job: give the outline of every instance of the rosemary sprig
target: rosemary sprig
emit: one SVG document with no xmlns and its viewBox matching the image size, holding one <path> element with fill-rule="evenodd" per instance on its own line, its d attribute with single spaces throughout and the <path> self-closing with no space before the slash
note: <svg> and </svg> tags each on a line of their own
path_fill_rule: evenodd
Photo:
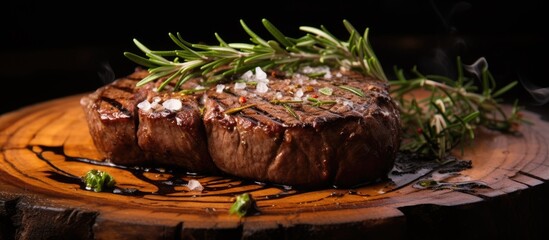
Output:
<svg viewBox="0 0 549 240">
<path fill-rule="evenodd" d="M 216 32 L 215 36 L 220 44 L 216 45 L 194 44 L 184 40 L 179 33 L 175 34 L 169 33 L 169 37 L 181 49 L 164 51 L 151 50 L 136 39 L 133 40 L 136 46 L 144 53 L 146 58 L 130 52 L 123 53 L 126 57 L 138 64 L 147 67 L 151 74 L 137 83 L 137 87 L 158 79 L 163 82 L 158 87 L 159 91 L 164 89 L 171 81 L 175 82 L 175 92 L 186 81 L 194 77 L 201 77 L 205 79 L 204 84 L 209 84 L 228 79 L 232 75 L 245 72 L 258 66 L 266 70 L 274 67 L 289 71 L 294 71 L 303 64 L 310 65 L 320 64 L 335 67 L 343 67 L 358 70 L 364 74 L 384 81 L 388 80 L 368 40 L 368 28 L 361 36 L 357 31 L 347 20 L 343 20 L 343 24 L 350 35 L 347 41 L 340 40 L 333 35 L 323 26 L 319 28 L 304 26 L 298 28 L 307 33 L 299 38 L 291 38 L 284 35 L 267 19 L 262 19 L 263 25 L 275 40 L 265 40 L 253 31 L 241 20 L 240 25 L 251 38 L 251 43 L 226 43 Z"/>
<path fill-rule="evenodd" d="M 178 91 L 182 94 L 191 94 L 204 90 L 190 89 L 180 89 L 183 84 L 193 78 L 201 78 L 204 89 L 220 81 L 242 81 L 233 76 L 258 67 L 267 70 L 273 68 L 283 71 L 293 72 L 303 65 L 325 65 L 331 68 L 347 68 L 389 83 L 393 99 L 399 104 L 404 131 L 402 149 L 431 155 L 442 160 L 461 142 L 475 139 L 474 129 L 478 126 L 484 126 L 504 132 L 514 132 L 519 124 L 525 121 L 516 102 L 510 115 L 506 114 L 501 107 L 497 98 L 517 84 L 513 82 L 497 90 L 495 81 L 486 66 L 477 79 L 466 77 L 463 73 L 464 66 L 458 57 L 458 77 L 454 80 L 444 76 L 422 74 L 414 68 L 415 77 L 407 80 L 402 70 L 395 69 L 397 79 L 389 82 L 368 40 L 368 28 L 361 34 L 345 19 L 343 23 L 350 36 L 346 41 L 338 39 L 323 26 L 319 28 L 304 26 L 300 27 L 306 34 L 299 38 L 287 37 L 267 20 L 263 18 L 262 23 L 273 39 L 265 40 L 253 31 L 241 20 L 240 25 L 250 37 L 250 43 L 227 43 L 215 32 L 218 45 L 195 44 L 185 41 L 179 33 L 175 34 L 169 33 L 169 37 L 180 48 L 175 50 L 161 51 L 151 50 L 134 38 L 134 43 L 144 53 L 145 57 L 125 51 L 125 56 L 136 63 L 148 68 L 150 74 L 136 84 L 141 86 L 153 81 L 161 81 L 157 88 L 160 92 L 173 82 L 173 91 Z M 290 104 L 306 102 L 290 100 L 272 100 L 272 104 L 282 104 L 288 113 L 298 119 L 297 115 Z M 323 101 L 310 97 L 305 101 L 317 107 L 327 104 L 335 104 L 335 101 Z M 365 97 L 363 90 L 350 86 L 338 86 L 360 97 Z M 425 89 L 430 95 L 424 98 L 416 98 L 409 93 Z M 235 114 L 254 104 L 226 110 L 225 114 Z M 475 81 L 480 79 L 482 88 L 479 94 Z M 332 94 L 331 90 L 325 89 L 320 93 L 328 96 Z"/>
<path fill-rule="evenodd" d="M 483 68 L 480 81 L 482 88 L 481 93 L 477 93 L 476 79 L 464 76 L 463 71 L 464 66 L 459 57 L 457 59 L 458 75 L 456 81 L 444 76 L 432 75 L 423 76 L 415 67 L 411 70 L 417 77 L 410 79 L 406 79 L 402 70 L 394 68 L 398 80 L 390 81 L 392 98 L 399 103 L 401 113 L 401 119 L 405 134 L 402 149 L 430 155 L 442 160 L 459 144 L 466 140 L 473 140 L 475 136 L 474 129 L 478 126 L 483 126 L 504 132 L 515 132 L 520 123 L 526 121 L 521 118 L 520 110 L 516 101 L 509 117 L 500 105 L 498 97 L 515 86 L 517 82 L 512 82 L 497 90 L 494 78 L 488 70 L 487 65 Z M 410 96 L 410 92 L 416 92 L 420 90 L 427 91 L 429 96 L 425 98 Z"/>
</svg>

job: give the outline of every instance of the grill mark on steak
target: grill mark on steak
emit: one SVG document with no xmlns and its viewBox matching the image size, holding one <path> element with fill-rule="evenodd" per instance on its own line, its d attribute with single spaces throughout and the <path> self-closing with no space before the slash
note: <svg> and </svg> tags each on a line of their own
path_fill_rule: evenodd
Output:
<svg viewBox="0 0 549 240">
<path fill-rule="evenodd" d="M 119 86 L 113 85 L 113 87 L 118 89 L 129 93 L 133 93 L 134 92 L 134 88 L 129 87 L 125 86 Z"/>
<path fill-rule="evenodd" d="M 116 86 L 132 86 L 137 82 L 126 78 L 123 78 L 101 87 L 94 92 L 86 96 L 81 99 L 81 104 L 85 112 L 90 133 L 98 151 L 104 155 L 106 159 L 116 164 L 127 165 L 139 165 L 145 162 L 143 154 L 137 143 L 136 133 L 137 121 L 135 117 L 136 102 L 142 97 L 142 95 L 122 90 Z"/>
<path fill-rule="evenodd" d="M 231 96 L 238 100 L 239 95 L 237 95 L 231 92 L 225 92 L 220 94 L 209 94 L 207 98 L 214 100 L 226 110 L 243 106 L 250 104 L 256 104 L 255 106 L 241 110 L 240 113 L 234 113 L 240 115 L 243 117 L 248 119 L 256 124 L 260 123 L 267 119 L 278 125 L 284 125 L 283 121 L 271 115 L 258 107 L 258 105 L 263 103 L 258 103 L 256 99 L 250 100 L 246 103 L 242 104 L 238 103 L 230 104 L 232 103 L 227 103 L 224 99 L 219 96 L 222 94 L 226 94 Z"/>
<path fill-rule="evenodd" d="M 126 115 L 131 116 L 134 114 L 131 112 L 122 105 L 121 103 L 114 99 L 107 97 L 101 96 L 100 99 L 101 100 L 108 103 L 109 104 L 116 108 L 121 112 Z"/>
<path fill-rule="evenodd" d="M 214 90 L 209 90 L 207 93 L 208 98 L 212 99 L 216 99 L 222 103 L 225 110 L 239 107 L 244 106 L 250 104 L 255 104 L 255 106 L 242 110 L 241 112 L 246 113 L 249 117 L 253 118 L 257 121 L 261 122 L 263 118 L 267 118 L 274 123 L 278 125 L 287 125 L 289 122 L 280 117 L 272 115 L 268 110 L 278 110 L 278 112 L 282 112 L 287 113 L 283 106 L 270 103 L 270 100 L 260 95 L 251 96 L 240 94 L 234 91 L 226 90 L 221 93 L 218 93 Z M 237 100 L 241 96 L 246 98 L 247 103 L 241 103 Z M 291 118 L 295 121 L 295 118 Z"/>
<path fill-rule="evenodd" d="M 331 110 L 331 107 L 321 106 L 312 106 L 305 100 L 301 103 L 289 103 L 290 106 L 299 118 L 297 119 L 286 110 L 282 104 L 272 104 L 268 98 L 261 95 L 257 95 L 254 97 L 248 99 L 246 104 L 239 104 L 238 106 L 235 104 L 226 104 L 223 106 L 229 109 L 234 108 L 248 104 L 255 104 L 254 107 L 247 108 L 241 111 L 248 118 L 253 118 L 258 122 L 264 122 L 260 119 L 264 116 L 281 126 L 301 126 L 307 124 L 301 120 L 301 116 L 311 114 L 315 114 L 312 117 L 319 115 L 325 115 L 328 113 L 333 114 L 328 117 L 333 119 L 345 117 L 337 112 Z M 313 121 L 311 124 L 315 127 L 328 120 L 321 118 L 315 118 L 320 121 Z M 221 94 L 228 94 L 236 98 L 243 96 L 232 91 L 225 91 Z M 262 116 L 255 115 L 250 111 L 255 109 L 255 113 L 261 113 Z M 216 98 L 219 95 L 209 94 L 209 98 Z M 281 117 L 285 115 L 285 119 Z"/>
</svg>

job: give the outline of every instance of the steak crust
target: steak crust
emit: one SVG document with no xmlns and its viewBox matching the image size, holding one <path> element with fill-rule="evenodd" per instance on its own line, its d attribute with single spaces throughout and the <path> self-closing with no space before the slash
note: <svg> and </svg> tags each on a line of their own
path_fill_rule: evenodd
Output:
<svg viewBox="0 0 549 240">
<path fill-rule="evenodd" d="M 155 109 L 152 107 L 146 110 L 142 109 L 138 109 L 138 114 L 139 126 L 137 132 L 138 145 L 152 165 L 173 166 L 181 167 L 190 172 L 206 172 L 210 173 L 217 170 L 211 159 L 207 147 L 205 133 L 199 106 L 196 96 L 186 96 L 174 93 L 160 93 L 150 90 L 153 85 L 145 86 L 145 91 L 149 93 L 146 100 L 148 102 L 160 106 Z M 181 105 L 180 109 L 174 110 L 160 105 L 168 101 L 171 101 Z"/>
<path fill-rule="evenodd" d="M 135 87 L 135 82 L 148 74 L 144 71 L 137 71 L 132 75 L 109 84 L 82 98 L 81 103 L 86 115 L 91 134 L 98 150 L 114 163 L 125 165 L 164 165 L 181 167 L 194 172 L 221 173 L 261 182 L 312 188 L 330 186 L 346 187 L 372 182 L 386 177 L 393 165 L 401 141 L 400 118 L 397 107 L 390 97 L 387 83 L 347 70 L 333 70 L 320 77 L 309 77 L 303 74 L 287 74 L 273 70 L 268 75 L 256 69 L 255 76 L 253 72 L 245 73 L 240 80 L 213 86 L 202 93 L 184 95 L 174 92 L 156 92 L 153 83 L 140 88 Z M 176 109 L 158 106 L 168 101 L 179 101 Z M 187 83 L 186 88 L 193 88 L 197 85 L 198 80 Z"/>
<path fill-rule="evenodd" d="M 136 92 L 135 85 L 138 78 L 142 77 L 142 73 L 136 73 L 126 78 L 117 79 L 113 82 L 98 89 L 94 92 L 82 98 L 80 103 L 84 110 L 91 136 L 98 151 L 108 159 L 114 163 L 124 165 L 140 165 L 146 162 L 145 156 L 137 144 L 137 137 L 135 133 L 137 129 L 136 107 L 137 103 L 144 99 L 144 96 Z"/>
<path fill-rule="evenodd" d="M 105 157 L 109 161 L 116 164 L 135 166 L 178 167 L 190 172 L 206 172 L 211 173 L 218 171 L 210 158 L 205 137 L 205 131 L 201 117 L 197 96 L 185 96 L 174 93 L 159 93 L 153 89 L 157 87 L 152 83 L 136 89 L 136 82 L 148 75 L 148 71 L 138 70 L 127 78 L 119 79 L 98 89 L 93 93 L 83 97 L 81 101 L 88 123 L 90 133 L 96 147 Z M 176 109 L 162 106 L 168 100 L 180 102 L 181 107 Z M 150 105 L 144 108 L 145 103 Z"/>
<path fill-rule="evenodd" d="M 330 79 L 323 78 L 311 79 L 305 76 L 289 77 L 269 77 L 268 91 L 262 93 L 253 88 L 235 89 L 235 83 L 228 84 L 221 93 L 218 88 L 209 90 L 206 101 L 204 118 L 210 153 L 215 164 L 224 172 L 241 177 L 258 181 L 305 187 L 317 187 L 331 185 L 345 187 L 377 180 L 385 177 L 392 167 L 400 141 L 400 123 L 398 109 L 389 96 L 387 84 L 352 72 L 333 72 Z M 249 107 L 232 114 L 227 114 L 227 110 L 235 109 L 244 105 Z M 362 91 L 365 96 L 359 96 L 349 90 L 349 86 Z M 332 91 L 330 95 L 323 94 L 321 89 Z M 327 104 L 315 105 L 315 99 Z M 243 98 L 247 99 L 244 104 L 239 100 Z M 302 100 L 297 103 L 288 103 L 288 102 Z"/>
</svg>

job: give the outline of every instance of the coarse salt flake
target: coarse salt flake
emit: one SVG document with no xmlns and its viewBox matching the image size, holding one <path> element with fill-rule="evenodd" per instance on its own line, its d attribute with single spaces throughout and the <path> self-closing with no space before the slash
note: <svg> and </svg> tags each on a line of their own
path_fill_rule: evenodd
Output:
<svg viewBox="0 0 549 240">
<path fill-rule="evenodd" d="M 168 99 L 162 103 L 162 106 L 166 109 L 170 110 L 171 111 L 177 111 L 181 109 L 182 108 L 182 104 L 181 100 L 177 99 Z"/>
<path fill-rule="evenodd" d="M 294 97 L 299 98 L 301 98 L 302 97 L 304 93 L 302 89 L 301 88 L 299 89 L 294 93 Z"/>
<path fill-rule="evenodd" d="M 202 192 L 204 188 L 199 181 L 195 180 L 196 179 L 192 179 L 188 181 L 187 187 L 188 187 L 190 191 L 197 191 Z"/>
<path fill-rule="evenodd" d="M 353 102 L 349 100 L 344 100 L 343 103 L 344 106 L 348 106 L 349 108 L 353 108 Z"/>
<path fill-rule="evenodd" d="M 244 82 L 236 82 L 234 85 L 234 89 L 237 90 L 245 89 L 246 87 L 246 83 Z"/>
<path fill-rule="evenodd" d="M 162 108 L 162 106 L 163 105 L 159 104 L 159 102 L 152 102 L 151 104 L 151 108 L 155 110 L 160 110 L 158 109 Z"/>
<path fill-rule="evenodd" d="M 256 67 L 255 70 L 255 76 L 256 80 L 265 80 L 267 79 L 267 75 L 260 67 Z"/>
<path fill-rule="evenodd" d="M 216 84 L 216 92 L 218 93 L 222 93 L 225 87 L 226 86 L 222 84 L 218 84 L 217 86 Z"/>
<path fill-rule="evenodd" d="M 254 75 L 252 71 L 250 70 L 247 71 L 243 74 L 241 76 L 242 79 L 246 81 L 254 80 L 253 79 Z"/>
<path fill-rule="evenodd" d="M 143 111 L 147 112 L 151 110 L 151 103 L 146 100 L 145 100 L 141 102 L 136 106 Z"/>
<path fill-rule="evenodd" d="M 256 86 L 256 92 L 259 93 L 266 93 L 268 90 L 269 89 L 266 83 L 262 82 L 258 82 L 258 84 Z"/>
</svg>

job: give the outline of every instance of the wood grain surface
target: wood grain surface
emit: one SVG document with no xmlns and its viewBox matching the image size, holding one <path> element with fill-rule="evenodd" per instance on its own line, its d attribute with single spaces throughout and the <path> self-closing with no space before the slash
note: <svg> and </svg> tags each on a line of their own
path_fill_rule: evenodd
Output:
<svg viewBox="0 0 549 240">
<path fill-rule="evenodd" d="M 81 95 L 75 95 L 34 105 L 0 116 L 0 239 L 365 239 L 370 237 L 386 239 L 469 238 L 497 238 L 532 237 L 547 234 L 547 223 L 542 222 L 548 212 L 547 203 L 549 172 L 549 125 L 532 112 L 525 112 L 523 116 L 534 124 L 521 126 L 520 134 L 510 136 L 481 128 L 474 144 L 466 148 L 462 159 L 471 161 L 473 167 L 450 175 L 444 175 L 440 169 L 426 166 L 404 174 L 391 174 L 387 180 L 347 189 L 334 188 L 305 190 L 248 181 L 228 176 L 199 175 L 162 169 L 148 169 L 110 165 L 104 161 L 93 145 L 79 101 Z M 115 190 L 98 193 L 84 189 L 80 177 L 91 169 L 105 170 L 115 177 L 117 184 Z M 241 218 L 227 213 L 236 195 L 249 191 L 257 202 L 259 214 Z M 450 187 L 439 190 L 416 188 L 419 179 L 438 177 L 441 183 L 458 185 L 469 182 L 486 184 L 466 191 Z M 206 188 L 202 191 L 192 191 L 184 185 L 191 179 L 196 179 Z"/>
</svg>

